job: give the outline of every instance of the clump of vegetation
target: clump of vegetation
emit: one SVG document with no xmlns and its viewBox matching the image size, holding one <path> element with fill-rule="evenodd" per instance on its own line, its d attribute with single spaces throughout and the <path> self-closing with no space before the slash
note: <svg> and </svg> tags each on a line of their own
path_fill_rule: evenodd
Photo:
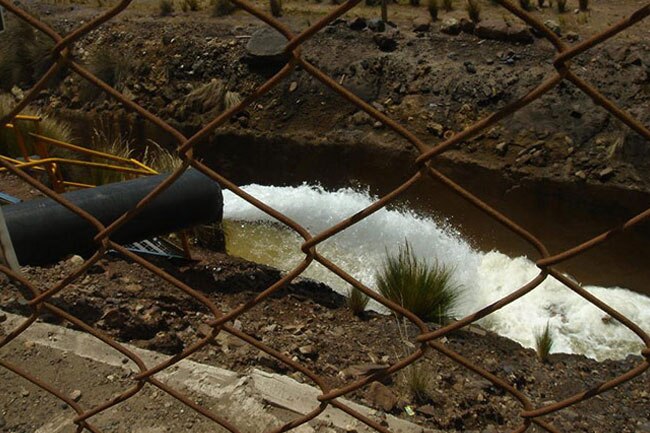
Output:
<svg viewBox="0 0 650 433">
<path fill-rule="evenodd" d="M 183 160 L 175 153 L 173 153 L 165 149 L 153 140 L 146 140 L 149 142 L 149 146 L 145 150 L 141 162 L 160 173 L 170 173 L 181 167 Z"/>
<path fill-rule="evenodd" d="M 369 301 L 369 297 L 364 293 L 356 287 L 352 287 L 348 292 L 347 303 L 352 313 L 356 316 L 361 316 L 364 312 L 366 308 Z"/>
<path fill-rule="evenodd" d="M 445 11 L 449 12 L 453 10 L 453 0 L 443 0 L 442 4 Z"/>
<path fill-rule="evenodd" d="M 53 58 L 51 53 L 54 43 L 49 37 L 38 31 L 20 19 L 14 18 L 8 18 L 7 28 L 0 38 L 0 89 L 8 90 L 17 85 L 30 85 L 37 81 L 53 64 Z M 61 79 L 65 73 L 61 72 L 55 79 Z"/>
<path fill-rule="evenodd" d="M 537 354 L 539 358 L 542 362 L 546 362 L 553 347 L 554 342 L 548 321 L 546 325 L 543 329 L 537 331 L 535 334 L 535 345 Z"/>
<path fill-rule="evenodd" d="M 420 4 L 420 0 L 409 0 L 410 5 L 413 6 L 419 6 Z"/>
<path fill-rule="evenodd" d="M 281 0 L 270 0 L 270 10 L 273 16 L 276 17 L 281 17 L 283 13 L 282 8 L 282 4 Z"/>
<path fill-rule="evenodd" d="M 477 23 L 480 21 L 481 9 L 480 5 L 477 0 L 467 0 L 466 9 L 468 13 L 468 16 L 472 22 Z"/>
<path fill-rule="evenodd" d="M 589 0 L 579 0 L 579 9 L 582 11 L 587 11 L 589 6 Z"/>
<path fill-rule="evenodd" d="M 525 10 L 528 11 L 532 10 L 532 5 L 530 0 L 519 0 L 520 7 Z"/>
<path fill-rule="evenodd" d="M 174 11 L 174 7 L 173 0 L 160 0 L 159 3 L 159 7 L 160 15 L 163 16 L 167 16 L 173 13 Z"/>
<path fill-rule="evenodd" d="M 439 9 L 438 0 L 427 0 L 427 8 L 430 15 L 433 21 L 436 21 L 438 17 L 438 11 Z"/>
<path fill-rule="evenodd" d="M 558 11 L 559 13 L 563 13 L 566 12 L 567 8 L 566 9 L 567 1 L 568 0 L 557 0 L 557 5 Z"/>
<path fill-rule="evenodd" d="M 411 365 L 406 367 L 403 374 L 404 381 L 414 400 L 419 403 L 425 403 L 429 398 L 429 386 L 428 375 L 424 367 L 419 365 Z"/>
<path fill-rule="evenodd" d="M 198 0 L 183 0 L 181 4 L 181 9 L 182 7 L 183 12 L 190 11 L 199 11 L 200 9 L 200 4 Z"/>
<path fill-rule="evenodd" d="M 37 110 L 26 109 L 21 113 L 27 115 L 39 116 L 43 119 L 37 123 L 31 121 L 19 120 L 13 122 L 14 126 L 20 133 L 24 139 L 24 143 L 27 150 L 30 155 L 35 154 L 34 139 L 28 134 L 37 132 L 41 135 L 54 139 L 67 142 L 71 141 L 71 129 L 69 125 L 41 112 Z M 0 128 L 0 153 L 11 156 L 22 156 L 16 140 L 16 130 L 5 128 L 3 124 Z M 0 95 L 0 118 L 5 116 L 10 112 L 14 105 L 12 96 L 7 95 Z"/>
<path fill-rule="evenodd" d="M 539 8 L 543 8 L 545 3 L 545 0 L 538 0 L 538 6 Z"/>
<path fill-rule="evenodd" d="M 119 91 L 123 90 L 128 76 L 132 73 L 135 66 L 132 61 L 116 48 L 105 46 L 98 46 L 90 54 L 86 62 L 88 69 L 98 78 L 110 86 Z M 87 101 L 95 100 L 102 91 L 101 89 L 84 79 L 80 87 L 80 96 L 82 100 Z"/>
<path fill-rule="evenodd" d="M 441 323 L 451 318 L 460 294 L 460 288 L 451 283 L 452 270 L 438 263 L 430 265 L 416 257 L 409 243 L 407 241 L 404 246 L 400 246 L 397 255 L 388 255 L 381 269 L 376 276 L 378 290 L 385 297 L 399 304 L 425 321 Z"/>
<path fill-rule="evenodd" d="M 212 0 L 212 17 L 220 17 L 232 14 L 236 9 L 236 5 L 229 0 Z"/>
</svg>

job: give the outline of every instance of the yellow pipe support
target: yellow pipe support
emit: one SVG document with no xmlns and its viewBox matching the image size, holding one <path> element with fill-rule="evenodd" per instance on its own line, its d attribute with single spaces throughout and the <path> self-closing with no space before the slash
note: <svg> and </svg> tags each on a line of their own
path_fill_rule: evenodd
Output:
<svg viewBox="0 0 650 433">
<path fill-rule="evenodd" d="M 28 168 L 37 167 L 54 162 L 65 164 L 96 168 L 110 170 L 129 174 L 150 175 L 150 172 L 139 169 L 135 169 L 107 164 L 84 161 L 73 160 L 62 158 L 45 158 L 47 159 L 34 160 L 27 162 L 21 162 L 16 165 L 20 168 Z"/>
<path fill-rule="evenodd" d="M 80 188 L 93 188 L 97 186 L 95 185 L 88 184 L 75 182 L 69 181 L 64 181 L 61 183 L 65 186 L 68 186 Z"/>
<path fill-rule="evenodd" d="M 131 162 L 136 165 L 140 167 L 145 170 L 149 171 L 150 173 L 154 175 L 159 174 L 159 172 L 152 168 L 148 166 L 143 163 L 134 159 L 130 159 Z"/>
<path fill-rule="evenodd" d="M 109 154 L 85 148 L 75 145 L 33 133 L 30 133 L 31 136 L 37 139 L 53 145 L 59 147 L 65 148 L 69 150 L 73 150 L 86 155 L 98 157 L 116 161 L 128 163 L 132 163 L 131 159 L 124 158 Z"/>
</svg>

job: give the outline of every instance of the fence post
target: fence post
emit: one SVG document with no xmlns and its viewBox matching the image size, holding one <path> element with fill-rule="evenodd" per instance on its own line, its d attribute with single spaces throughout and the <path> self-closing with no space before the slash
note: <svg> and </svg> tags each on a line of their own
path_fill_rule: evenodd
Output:
<svg viewBox="0 0 650 433">
<path fill-rule="evenodd" d="M 6 223 L 3 211 L 0 205 L 0 262 L 8 266 L 14 271 L 19 272 L 19 265 Z"/>
</svg>

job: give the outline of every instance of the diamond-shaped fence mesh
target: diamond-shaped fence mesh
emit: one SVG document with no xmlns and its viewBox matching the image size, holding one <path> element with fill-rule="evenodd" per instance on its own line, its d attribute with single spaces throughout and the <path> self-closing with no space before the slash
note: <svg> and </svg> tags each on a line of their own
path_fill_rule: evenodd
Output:
<svg viewBox="0 0 650 433">
<path fill-rule="evenodd" d="M 30 372 L 28 366 L 18 366 L 0 359 L 0 365 L 30 381 L 67 404 L 77 412 L 75 422 L 81 430 L 100 431 L 92 422 L 92 417 L 136 396 L 146 384 L 153 385 L 233 433 L 240 432 L 238 426 L 201 406 L 179 391 L 154 378 L 155 374 L 189 357 L 215 340 L 219 333 L 227 333 L 251 345 L 312 380 L 321 390 L 312 411 L 287 423 L 274 431 L 290 431 L 317 417 L 330 406 L 340 409 L 371 428 L 388 433 L 388 428 L 345 405 L 340 398 L 409 366 L 430 351 L 436 351 L 463 367 L 479 375 L 517 400 L 521 408 L 521 425 L 513 431 L 523 432 L 535 425 L 548 432 L 559 431 L 542 418 L 605 392 L 644 373 L 650 365 L 650 337 L 635 323 L 587 291 L 577 282 L 555 269 L 557 265 L 635 227 L 650 216 L 650 208 L 614 228 L 567 250 L 552 254 L 541 240 L 493 207 L 442 174 L 436 167 L 435 157 L 457 145 L 475 137 L 508 116 L 530 104 L 563 82 L 570 82 L 623 123 L 650 142 L 650 130 L 581 78 L 571 66 L 572 59 L 646 18 L 650 13 L 650 4 L 641 7 L 631 15 L 598 34 L 570 47 L 531 14 L 505 0 L 495 0 L 501 7 L 534 29 L 552 44 L 556 51 L 553 73 L 527 94 L 431 148 L 407 129 L 348 90 L 302 56 L 301 45 L 315 34 L 358 5 L 360 0 L 350 0 L 333 8 L 329 13 L 297 35 L 285 25 L 244 0 L 232 0 L 238 7 L 274 28 L 287 39 L 285 51 L 289 59 L 286 65 L 239 103 L 215 117 L 195 134 L 189 137 L 102 81 L 74 59 L 73 48 L 76 42 L 129 7 L 133 0 L 125 0 L 66 35 L 62 35 L 9 0 L 0 0 L 0 6 L 54 41 L 52 53 L 56 61 L 5 117 L 0 119 L 0 126 L 10 122 L 47 87 L 48 83 L 62 68 L 67 67 L 123 105 L 170 134 L 175 140 L 183 164 L 132 209 L 108 226 L 9 162 L 0 159 L 1 165 L 23 181 L 92 224 L 96 231 L 96 252 L 61 281 L 49 287 L 38 287 L 25 277 L 6 266 L 0 266 L 0 271 L 21 288 L 25 303 L 32 314 L 0 342 L 0 349 L 19 336 L 45 313 L 58 316 L 97 338 L 121 353 L 139 367 L 139 373 L 131 377 L 132 386 L 117 396 L 95 407 L 85 407 Z M 319 233 L 313 233 L 275 209 L 248 194 L 223 175 L 193 157 L 193 149 L 224 123 L 259 100 L 298 67 L 409 142 L 419 150 L 410 179 L 365 209 Z M 395 201 L 421 179 L 429 176 L 441 183 L 534 247 L 538 254 L 536 264 L 540 273 L 525 285 L 482 309 L 438 329 L 432 329 L 414 314 L 385 298 L 341 269 L 334 260 L 321 255 L 318 250 L 320 244 Z M 133 253 L 112 240 L 112 235 L 167 189 L 191 166 L 285 225 L 301 237 L 303 260 L 293 269 L 248 302 L 229 311 L 224 311 L 205 295 L 139 255 Z M 559 401 L 536 407 L 528 396 L 506 380 L 484 369 L 441 342 L 442 338 L 518 300 L 537 288 L 550 275 L 636 334 L 644 342 L 641 361 L 632 369 L 593 388 Z M 258 305 L 303 273 L 312 262 L 317 262 L 382 305 L 412 322 L 419 331 L 412 341 L 417 349 L 379 373 L 359 379 L 339 388 L 331 388 L 324 379 L 303 365 L 234 326 L 234 320 Z M 149 365 L 117 341 L 52 304 L 52 297 L 65 290 L 110 250 L 114 251 L 164 280 L 204 305 L 213 317 L 208 324 L 213 331 L 160 365 Z"/>
</svg>

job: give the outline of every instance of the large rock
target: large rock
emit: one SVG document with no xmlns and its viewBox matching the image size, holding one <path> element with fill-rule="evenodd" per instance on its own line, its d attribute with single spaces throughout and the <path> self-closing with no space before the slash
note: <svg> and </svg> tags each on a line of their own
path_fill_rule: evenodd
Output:
<svg viewBox="0 0 650 433">
<path fill-rule="evenodd" d="M 507 42 L 532 43 L 534 40 L 533 36 L 526 26 L 517 24 L 513 24 L 509 25 L 502 20 L 492 19 L 483 21 L 477 24 L 475 30 L 476 37 L 477 36 L 484 39 L 498 40 Z"/>
<path fill-rule="evenodd" d="M 284 36 L 274 29 L 270 27 L 265 27 L 254 32 L 246 47 L 250 63 L 258 65 L 277 65 L 286 63 L 290 57 L 284 51 L 287 44 L 287 40 Z"/>
</svg>

